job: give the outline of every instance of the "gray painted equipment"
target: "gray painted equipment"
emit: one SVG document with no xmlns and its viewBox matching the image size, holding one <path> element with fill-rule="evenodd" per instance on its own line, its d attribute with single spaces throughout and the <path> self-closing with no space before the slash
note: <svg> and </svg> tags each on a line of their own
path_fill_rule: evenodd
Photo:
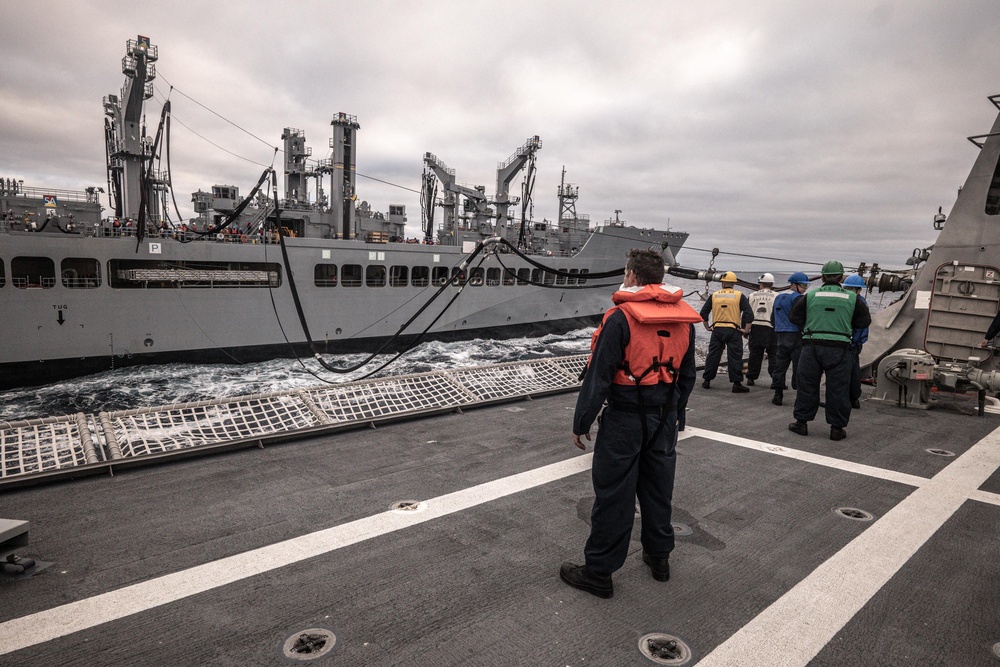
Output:
<svg viewBox="0 0 1000 667">
<path fill-rule="evenodd" d="M 981 358 L 972 356 L 967 362 L 938 362 L 929 352 L 913 349 L 899 349 L 888 355 L 879 363 L 876 388 L 872 398 L 876 400 L 894 401 L 902 407 L 914 407 L 926 410 L 939 402 L 932 389 L 936 389 L 940 392 L 956 392 L 977 391 L 980 397 L 980 415 L 983 410 L 984 393 L 988 391 L 993 392 L 1000 391 L 1000 374 L 996 371 L 985 371 L 976 367 Z"/>
<path fill-rule="evenodd" d="M 29 540 L 29 522 L 21 520 L 0 519 L 0 560 L 2 560 L 2 571 L 8 574 L 20 574 L 36 565 L 33 559 L 18 557 L 14 552 L 20 548 L 28 546 Z"/>
</svg>

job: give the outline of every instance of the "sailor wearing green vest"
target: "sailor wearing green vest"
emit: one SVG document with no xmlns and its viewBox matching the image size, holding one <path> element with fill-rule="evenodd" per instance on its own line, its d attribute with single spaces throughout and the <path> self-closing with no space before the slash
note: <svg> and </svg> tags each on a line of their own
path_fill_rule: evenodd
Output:
<svg viewBox="0 0 1000 667">
<path fill-rule="evenodd" d="M 866 328 L 872 322 L 869 310 L 857 294 L 841 287 L 844 272 L 843 265 L 837 261 L 828 261 L 822 268 L 823 286 L 796 300 L 789 315 L 789 320 L 803 329 L 803 345 L 797 372 L 797 391 L 793 415 L 796 421 L 788 425 L 790 430 L 803 436 L 808 434 L 807 423 L 815 417 L 820 403 L 820 383 L 824 372 L 826 376 L 826 393 L 825 408 L 826 420 L 831 426 L 830 439 L 836 441 L 846 438 L 845 428 L 848 423 L 851 409 L 850 390 L 852 356 L 850 350 L 853 330 Z"/>
</svg>

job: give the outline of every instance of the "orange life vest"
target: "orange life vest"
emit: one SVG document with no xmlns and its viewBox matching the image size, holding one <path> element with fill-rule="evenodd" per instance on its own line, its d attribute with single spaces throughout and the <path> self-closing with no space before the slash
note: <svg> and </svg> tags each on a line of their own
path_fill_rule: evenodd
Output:
<svg viewBox="0 0 1000 667">
<path fill-rule="evenodd" d="M 660 382 L 672 383 L 690 343 L 689 324 L 703 321 L 702 317 L 688 304 L 682 300 L 683 292 L 680 288 L 659 284 L 645 286 L 637 292 L 617 291 L 612 296 L 612 300 L 616 305 L 606 312 L 601 324 L 593 334 L 591 348 L 592 355 L 603 326 L 612 313 L 619 310 L 626 316 L 630 333 L 630 337 L 621 366 L 613 379 L 613 383 L 625 385 L 654 385 Z"/>
</svg>

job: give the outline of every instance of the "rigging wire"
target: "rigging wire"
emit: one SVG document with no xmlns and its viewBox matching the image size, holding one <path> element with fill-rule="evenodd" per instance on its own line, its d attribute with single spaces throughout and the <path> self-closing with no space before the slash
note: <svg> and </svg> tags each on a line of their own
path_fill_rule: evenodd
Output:
<svg viewBox="0 0 1000 667">
<path fill-rule="evenodd" d="M 824 262 L 816 262 L 773 257 L 721 251 L 714 249 L 704 249 L 687 246 L 683 246 L 682 250 L 696 251 L 726 255 L 757 259 L 763 259 L 771 261 L 776 261 L 800 264 L 807 264 L 811 265 L 822 266 Z"/>
<path fill-rule="evenodd" d="M 371 180 L 375 181 L 394 187 L 418 194 L 423 194 L 420 190 L 415 189 L 387 181 L 374 177 L 366 175 L 356 171 L 353 171 L 355 175 Z"/>
<path fill-rule="evenodd" d="M 686 245 L 681 248 L 686 251 L 696 251 L 710 253 L 714 255 L 727 255 L 748 258 L 799 264 L 805 264 L 817 266 L 821 266 L 826 262 L 819 262 L 804 260 L 797 260 L 758 255 L 720 251 L 716 248 L 711 250 L 686 246 Z M 879 268 L 880 271 L 886 273 L 905 273 L 909 269 L 891 269 Z M 812 281 L 817 278 L 811 278 Z"/>
<path fill-rule="evenodd" d="M 179 119 L 173 114 L 171 114 L 174 120 L 183 127 L 196 136 L 221 151 L 238 159 L 246 161 L 261 167 L 268 167 L 268 165 L 229 150 L 209 139 Z M 154 83 L 154 90 L 162 97 L 167 98 Z M 268 143 L 269 148 L 279 151 L 281 150 Z M 171 85 L 171 92 L 175 90 Z M 180 91 L 176 92 L 183 95 Z M 187 95 L 184 96 L 192 99 Z"/>
<path fill-rule="evenodd" d="M 264 140 L 238 124 L 216 112 L 212 109 L 173 86 L 158 72 L 159 77 L 170 86 L 170 92 L 175 91 L 229 124 L 271 148 L 277 153 L 283 150 Z M 179 124 L 196 136 L 229 155 L 262 167 L 269 166 L 238 154 L 223 147 L 202 135 L 180 120 L 176 120 Z M 419 194 L 419 190 L 381 179 L 355 171 L 357 176 L 385 184 L 394 187 Z M 162 97 L 169 99 L 169 95 L 164 95 L 154 83 L 154 89 Z"/>
<path fill-rule="evenodd" d="M 264 140 L 243 127 L 227 118 L 175 87 L 163 76 L 162 71 L 157 71 L 158 76 L 168 85 L 179 94 L 216 116 L 222 120 L 267 146 L 271 148 L 275 148 L 272 144 Z"/>
</svg>

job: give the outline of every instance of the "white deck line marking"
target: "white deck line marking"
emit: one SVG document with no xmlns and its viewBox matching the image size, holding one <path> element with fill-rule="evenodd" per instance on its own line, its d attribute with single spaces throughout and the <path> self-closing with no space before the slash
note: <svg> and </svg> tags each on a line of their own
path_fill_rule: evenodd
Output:
<svg viewBox="0 0 1000 667">
<path fill-rule="evenodd" d="M 994 493 L 981 490 L 978 490 L 969 494 L 969 499 L 1000 506 L 1000 495 Z"/>
<path fill-rule="evenodd" d="M 144 611 L 363 541 L 406 528 L 533 488 L 590 469 L 593 455 L 587 454 L 427 500 L 426 510 L 412 514 L 388 511 L 331 528 L 318 531 L 64 605 L 0 623 L 0 655 L 9 653 Z"/>
<path fill-rule="evenodd" d="M 699 667 L 733 667 L 765 665 L 796 667 L 807 665 L 909 559 L 953 514 L 1000 466 L 1000 429 L 997 429 L 912 493 L 699 662 Z"/>
<path fill-rule="evenodd" d="M 713 440 L 790 458 L 845 471 L 900 483 L 915 487 L 925 486 L 931 480 L 923 477 L 834 458 L 809 452 L 702 429 L 688 427 L 684 432 L 694 436 L 704 437 Z"/>
</svg>

